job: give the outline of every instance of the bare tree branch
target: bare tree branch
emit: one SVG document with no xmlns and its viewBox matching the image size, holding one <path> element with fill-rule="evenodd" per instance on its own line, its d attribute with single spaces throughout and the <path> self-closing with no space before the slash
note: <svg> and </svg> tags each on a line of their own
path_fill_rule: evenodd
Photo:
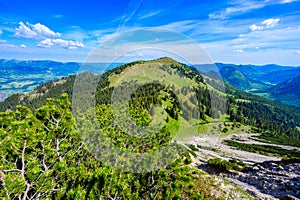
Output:
<svg viewBox="0 0 300 200">
<path fill-rule="evenodd" d="M 58 137 L 56 140 L 56 152 L 59 159 L 60 162 L 62 159 L 60 153 L 60 143 Z"/>
<path fill-rule="evenodd" d="M 1 171 L 6 173 L 9 172 L 23 172 L 19 169 L 10 169 L 8 170 L 1 170 Z"/>
<path fill-rule="evenodd" d="M 25 151 L 27 147 L 26 144 L 27 146 L 27 140 L 25 140 L 23 146 L 22 153 L 21 157 L 22 155 L 22 164 L 21 175 L 24 179 L 25 177 Z"/>
<path fill-rule="evenodd" d="M 6 193 L 6 196 L 9 197 L 9 195 L 10 197 L 9 192 L 6 186 L 5 181 L 5 176 L 3 172 L 2 171 L 0 179 L 2 183 L 2 187 L 3 187 Z"/>
<path fill-rule="evenodd" d="M 43 123 L 42 123 L 44 128 L 49 132 L 52 131 Z"/>
</svg>

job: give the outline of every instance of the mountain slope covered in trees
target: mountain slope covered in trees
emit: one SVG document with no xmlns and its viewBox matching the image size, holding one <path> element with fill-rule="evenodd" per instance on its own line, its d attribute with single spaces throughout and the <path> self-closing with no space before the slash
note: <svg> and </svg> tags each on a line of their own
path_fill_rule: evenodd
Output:
<svg viewBox="0 0 300 200">
<path fill-rule="evenodd" d="M 97 82 L 96 95 L 96 106 L 92 109 L 80 110 L 78 115 L 70 110 L 71 106 L 69 98 L 74 100 L 74 96 L 87 99 L 88 90 L 77 93 L 73 90 L 78 80 L 73 76 L 42 85 L 30 95 L 15 95 L 2 104 L 7 111 L 0 113 L 1 162 L 0 169 L 1 176 L 0 197 L 7 198 L 38 199 L 42 198 L 67 199 L 93 199 L 97 198 L 112 199 L 217 199 L 225 193 L 215 194 L 219 187 L 212 178 L 204 174 L 197 169 L 190 166 L 192 152 L 172 140 L 177 125 L 182 121 L 184 126 L 189 122 L 208 122 L 213 118 L 219 118 L 226 110 L 211 110 L 208 88 L 200 74 L 184 65 L 168 58 L 151 61 L 140 61 L 127 64 L 106 73 L 100 77 L 87 73 L 79 75 L 85 80 Z M 113 146 L 123 151 L 127 151 L 142 155 L 147 154 L 170 145 L 171 150 L 177 150 L 181 153 L 170 162 L 150 171 L 130 171 L 137 167 L 136 162 L 121 162 L 128 157 L 122 154 L 115 158 L 122 163 L 116 167 L 105 163 L 115 159 L 106 160 L 91 150 L 88 144 L 92 141 L 93 147 L 106 148 L 111 147 L 102 141 L 99 130 Z M 150 134 L 140 138 L 134 135 L 135 129 L 130 126 L 125 130 L 115 121 L 112 107 L 116 105 L 111 102 L 113 88 L 126 94 L 126 86 L 132 86 L 136 89 L 129 98 L 129 113 L 133 121 L 141 127 L 157 125 L 158 129 L 150 129 Z M 178 82 L 174 83 L 174 87 L 158 81 L 136 87 L 139 83 L 129 77 L 119 86 L 117 79 L 132 69 L 149 69 L 153 70 L 160 67 L 161 77 L 168 74 Z M 91 111 L 95 111 L 98 129 L 94 129 L 90 122 L 85 119 L 91 117 Z M 180 90 L 185 96 L 182 106 L 178 101 L 184 96 L 175 96 L 179 90 L 176 85 L 181 85 Z M 159 164 L 146 162 L 139 167 L 150 168 Z M 173 155 L 174 151 L 164 151 L 166 158 Z M 191 87 L 195 87 L 195 99 L 190 94 Z M 122 110 L 124 103 L 124 99 L 117 103 Z M 219 91 L 214 91 L 215 97 L 222 95 Z M 154 116 L 158 117 L 159 123 L 155 122 Z M 41 103 L 47 97 L 46 103 Z M 197 104 L 201 105 L 197 111 Z M 25 106 L 30 106 L 32 110 Z M 79 102 L 73 101 L 72 104 Z"/>
<path fill-rule="evenodd" d="M 288 104 L 300 107 L 300 83 L 300 76 L 298 76 L 296 77 L 291 79 L 274 86 L 267 90 L 270 93 L 271 97 L 279 101 L 284 102 Z"/>
<path fill-rule="evenodd" d="M 269 85 L 265 84 L 262 82 L 256 81 L 249 78 L 240 71 L 237 69 L 233 67 L 230 67 L 226 66 L 228 67 L 223 67 L 220 71 L 220 73 L 223 79 L 230 84 L 235 87 L 241 90 L 254 90 L 263 89 L 269 87 Z"/>
<path fill-rule="evenodd" d="M 113 69 L 101 75 L 86 73 L 68 77 L 41 85 L 33 93 L 26 95 L 13 95 L 0 104 L 2 112 L 0 116 L 1 158 L 1 181 L 0 196 L 8 198 L 20 197 L 25 199 L 40 198 L 72 199 L 76 198 L 147 199 L 151 198 L 162 199 L 210 199 L 219 198 L 213 193 L 212 180 L 188 165 L 191 161 L 193 153 L 182 145 L 177 144 L 175 140 L 191 135 L 206 134 L 211 123 L 228 122 L 239 123 L 255 127 L 258 132 L 262 132 L 280 138 L 284 137 L 299 140 L 300 115 L 299 109 L 243 92 L 230 86 L 224 86 L 221 81 L 202 75 L 198 71 L 167 57 L 154 60 L 132 62 Z M 167 149 L 163 152 L 165 160 L 154 160 L 150 162 L 138 156 L 151 154 L 159 149 Z M 111 146 L 123 153 L 117 155 L 107 151 Z M 221 125 L 215 134 L 226 132 L 226 128 Z M 166 165 L 157 165 L 163 161 Z M 146 133 L 142 138 L 139 133 Z M 167 158 L 174 158 L 171 163 Z M 20 185 L 17 190 L 15 185 Z"/>
<path fill-rule="evenodd" d="M 300 67 L 291 67 L 274 65 L 274 64 L 260 66 L 250 65 L 236 65 L 230 64 L 216 63 L 217 68 L 221 71 L 219 75 L 214 69 L 213 71 L 213 65 L 204 65 L 196 66 L 196 68 L 204 72 L 209 76 L 213 78 L 220 79 L 220 75 L 224 81 L 238 89 L 262 96 L 270 99 L 279 101 L 288 105 L 295 106 L 299 107 L 299 100 L 298 90 L 299 86 L 297 81 L 291 81 L 298 78 L 300 71 Z M 288 84 L 288 88 L 284 86 Z"/>
<path fill-rule="evenodd" d="M 200 179 L 201 173 L 196 169 L 191 168 L 187 165 L 190 161 L 189 155 L 185 153 L 171 164 L 164 168 L 149 172 L 141 173 L 130 173 L 105 165 L 94 157 L 83 143 L 75 128 L 75 122 L 70 109 L 70 103 L 66 94 L 57 99 L 49 99 L 46 105 L 36 109 L 34 113 L 24 106 L 18 106 L 15 112 L 11 111 L 0 113 L 0 121 L 1 127 L 0 131 L 1 147 L 0 170 L 1 176 L 0 197 L 6 199 L 12 199 L 16 198 L 27 199 L 93 199 L 97 198 L 132 199 L 149 199 L 150 195 L 158 199 L 201 199 L 205 198 L 216 199 L 218 198 L 211 193 L 212 189 L 209 185 L 214 181 L 204 176 Z"/>
<path fill-rule="evenodd" d="M 299 126 L 300 117 L 299 110 L 300 109 L 287 106 L 283 104 L 241 91 L 227 85 L 226 90 L 227 95 L 226 99 L 227 107 L 226 111 L 230 118 L 251 125 L 261 127 L 261 128 L 266 127 L 273 131 L 278 128 L 277 132 L 290 134 L 291 133 L 295 134 L 296 127 Z M 17 105 L 26 105 L 33 109 L 43 105 L 48 97 L 53 97 L 58 98 L 61 93 L 68 93 L 70 99 L 72 99 L 73 87 L 76 76 L 71 76 L 62 79 L 57 82 L 51 82 L 41 85 L 32 93 L 28 95 L 17 94 L 10 97 L 4 102 L 0 102 L 0 108 L 3 112 L 7 109 L 13 109 Z M 87 74 L 98 80 L 99 78 L 99 83 L 97 87 L 96 96 L 95 100 L 99 103 L 109 103 L 113 88 L 114 87 L 108 87 L 111 83 L 110 77 L 118 75 L 127 68 L 143 63 L 147 63 L 149 61 L 139 61 L 123 65 L 107 72 L 100 76 L 99 75 Z M 211 116 L 212 112 L 209 104 L 209 100 L 214 93 L 210 93 L 211 90 L 206 90 L 200 87 L 198 99 L 205 109 L 205 115 Z M 219 81 L 205 76 L 205 80 L 201 80 L 202 75 L 194 69 L 189 76 L 195 79 L 193 76 L 199 77 L 196 82 L 205 82 L 205 84 L 217 89 L 221 87 L 221 91 L 216 94 L 225 94 L 222 88 Z M 184 65 L 170 59 L 159 59 L 155 61 L 150 61 L 168 66 L 172 66 L 181 70 L 190 68 Z M 199 114 L 204 112 L 199 110 Z M 221 113 L 219 112 L 214 112 L 214 114 Z M 86 91 L 82 91 L 83 94 Z M 200 100 L 200 94 L 202 95 Z"/>
</svg>

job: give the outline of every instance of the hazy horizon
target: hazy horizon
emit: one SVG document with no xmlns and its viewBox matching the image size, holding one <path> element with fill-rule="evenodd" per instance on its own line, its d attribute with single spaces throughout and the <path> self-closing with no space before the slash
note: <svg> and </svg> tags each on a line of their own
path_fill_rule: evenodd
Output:
<svg viewBox="0 0 300 200">
<path fill-rule="evenodd" d="M 64 61 L 47 59 L 27 59 L 29 60 L 22 59 L 10 58 L 12 59 L 0 58 L 0 60 L 8 60 L 6 61 L 14 60 L 22 62 L 22 61 L 26 62 L 35 61 L 50 61 L 64 63 L 72 63 L 85 64 L 83 63 L 90 64 L 125 64 L 129 62 L 132 62 L 140 60 L 153 60 L 151 59 L 136 59 L 131 61 L 125 62 L 87 62 L 68 61 Z M 275 65 L 285 67 L 300 67 L 300 63 L 299 65 L 282 65 L 274 63 L 259 64 L 245 63 L 231 63 L 219 62 L 215 62 L 213 63 L 195 63 L 192 65 L 201 65 L 216 64 L 241 65 L 249 65 L 260 66 Z M 183 62 L 182 63 L 189 65 L 191 64 Z M 155 59 L 160 58 L 158 57 L 156 58 L 152 58 Z"/>
</svg>

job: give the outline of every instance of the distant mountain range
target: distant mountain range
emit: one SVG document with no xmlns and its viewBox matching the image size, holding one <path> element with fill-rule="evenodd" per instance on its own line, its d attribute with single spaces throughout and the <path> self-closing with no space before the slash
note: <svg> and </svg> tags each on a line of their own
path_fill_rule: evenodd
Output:
<svg viewBox="0 0 300 200">
<path fill-rule="evenodd" d="M 80 72 L 86 71 L 98 74 L 102 73 L 106 70 L 121 64 L 119 63 L 112 64 L 106 63 L 94 63 L 84 64 L 73 62 L 69 62 L 65 63 L 48 60 L 34 60 L 28 61 L 10 60 L 0 59 L 0 101 L 3 101 L 6 97 L 16 93 L 30 92 L 34 90 L 38 85 L 45 83 L 52 80 L 56 80 L 62 77 L 76 74 Z"/>
<path fill-rule="evenodd" d="M 269 87 L 271 85 L 266 84 L 266 83 L 249 78 L 249 77 L 237 69 L 233 67 L 230 66 L 226 67 L 228 66 L 221 68 L 220 73 L 224 81 L 228 82 L 229 83 L 235 87 L 239 89 L 248 91 L 260 89 L 264 89 Z"/>
<path fill-rule="evenodd" d="M 300 107 L 300 76 L 297 76 L 297 77 L 290 79 L 279 84 L 270 88 L 271 89 L 267 90 L 271 97 L 272 98 L 287 104 L 296 106 Z"/>
<path fill-rule="evenodd" d="M 259 78 L 261 78 L 261 79 L 269 82 L 274 84 L 278 84 L 294 78 L 298 76 L 300 76 L 300 69 L 298 66 L 297 68 L 286 70 L 282 70 L 276 71 L 266 74 Z"/>
<path fill-rule="evenodd" d="M 213 78 L 221 77 L 227 83 L 239 89 L 269 98 L 271 99 L 280 101 L 289 105 L 292 105 L 300 107 L 300 98 L 299 91 L 300 87 L 299 82 L 300 71 L 300 67 L 282 66 L 272 64 L 260 66 L 250 65 L 241 65 L 229 64 L 217 63 L 214 65 L 197 65 L 193 67 Z M 214 70 L 219 69 L 219 73 Z"/>
<path fill-rule="evenodd" d="M 214 65 L 209 64 L 195 65 L 193 67 L 213 78 L 220 78 L 220 75 L 224 81 L 238 89 L 264 96 L 276 100 L 283 102 L 290 105 L 295 105 L 300 107 L 299 82 L 299 78 L 295 78 L 300 76 L 300 67 L 282 66 L 272 64 L 260 66 L 252 65 L 239 65 L 231 64 L 217 63 Z M 111 64 L 107 63 L 92 63 L 84 64 L 73 62 L 69 62 L 65 63 L 48 60 L 26 61 L 10 60 L 0 59 L 0 101 L 3 101 L 6 97 L 16 93 L 29 92 L 33 91 L 37 86 L 52 80 L 56 80 L 62 77 L 76 74 L 84 71 L 96 74 L 100 74 L 107 70 L 123 64 L 124 63 L 115 63 Z M 218 73 L 216 70 L 216 66 L 219 71 Z"/>
<path fill-rule="evenodd" d="M 201 71 L 206 73 L 207 72 L 211 70 L 213 70 L 217 67 L 220 70 L 225 67 L 232 67 L 237 69 L 251 78 L 253 78 L 254 79 L 266 74 L 277 71 L 282 70 L 289 70 L 297 68 L 298 67 L 286 66 L 282 66 L 274 64 L 263 65 L 259 66 L 255 65 L 242 65 L 230 64 L 220 63 L 216 63 L 214 64 L 207 64 L 195 65 L 195 69 L 196 68 Z"/>
</svg>

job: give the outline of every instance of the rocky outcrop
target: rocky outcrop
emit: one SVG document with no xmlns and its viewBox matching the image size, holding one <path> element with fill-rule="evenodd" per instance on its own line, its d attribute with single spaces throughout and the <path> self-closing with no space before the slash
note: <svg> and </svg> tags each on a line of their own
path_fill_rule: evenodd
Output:
<svg viewBox="0 0 300 200">
<path fill-rule="evenodd" d="M 277 162 L 273 162 L 267 161 L 269 162 L 258 163 L 246 168 L 243 172 L 237 173 L 236 172 L 232 173 L 230 172 L 221 174 L 224 178 L 235 179 L 241 182 L 246 183 L 254 187 L 262 193 L 273 196 L 273 197 L 281 199 L 287 198 L 289 195 L 289 199 L 300 199 L 300 163 L 289 164 L 284 166 Z"/>
<path fill-rule="evenodd" d="M 198 148 L 196 152 L 197 156 L 193 161 L 193 165 L 211 174 L 216 174 L 215 170 L 207 166 L 207 161 L 212 158 L 220 158 L 227 161 L 233 158 L 250 165 L 242 171 L 244 172 L 238 172 L 234 171 L 218 174 L 223 178 L 237 185 L 249 194 L 256 199 L 272 200 L 275 199 L 300 199 L 300 163 L 289 164 L 283 165 L 282 158 L 269 155 L 262 155 L 258 153 L 248 152 L 232 148 L 224 144 L 223 141 L 227 139 L 236 140 L 242 143 L 255 144 L 262 145 L 276 146 L 289 150 L 299 150 L 299 147 L 286 146 L 282 145 L 265 143 L 262 141 L 256 141 L 251 138 L 254 134 L 241 133 L 236 135 L 230 135 L 224 138 L 216 137 L 195 137 L 191 140 L 185 142 L 188 144 L 192 144 Z"/>
</svg>

